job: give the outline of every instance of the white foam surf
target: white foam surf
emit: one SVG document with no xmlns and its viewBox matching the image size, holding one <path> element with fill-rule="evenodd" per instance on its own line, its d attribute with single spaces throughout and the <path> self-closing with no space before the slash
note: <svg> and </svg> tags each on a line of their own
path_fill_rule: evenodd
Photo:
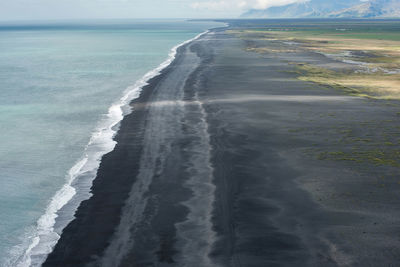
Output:
<svg viewBox="0 0 400 267">
<path fill-rule="evenodd" d="M 62 230 L 74 217 L 73 215 L 81 202 L 86 199 L 90 198 L 90 187 L 97 174 L 97 170 L 100 164 L 102 156 L 112 151 L 116 144 L 114 138 L 119 128 L 119 124 L 125 115 L 131 113 L 130 102 L 139 97 L 142 88 L 148 84 L 149 80 L 157 76 L 174 61 L 179 47 L 183 46 L 199 38 L 209 32 L 207 31 L 172 48 L 167 59 L 156 68 L 148 72 L 132 86 L 127 88 L 121 98 L 112 105 L 93 133 L 89 142 L 85 149 L 84 156 L 68 171 L 66 182 L 62 188 L 53 196 L 48 205 L 45 212 L 39 219 L 36 226 L 28 236 L 28 247 L 25 239 L 23 244 L 13 249 L 18 255 L 14 258 L 9 260 L 8 266 L 16 266 L 20 267 L 35 266 L 40 266 L 45 260 L 47 256 L 53 249 L 60 237 Z M 69 214 L 65 215 L 60 212 L 65 206 L 70 204 L 74 199 L 78 199 L 68 211 Z M 55 227 L 57 223 L 57 219 L 62 215 L 66 221 L 61 223 L 62 227 Z M 84 179 L 85 188 L 78 188 L 77 186 L 79 179 Z M 20 254 L 21 248 L 25 250 Z"/>
</svg>

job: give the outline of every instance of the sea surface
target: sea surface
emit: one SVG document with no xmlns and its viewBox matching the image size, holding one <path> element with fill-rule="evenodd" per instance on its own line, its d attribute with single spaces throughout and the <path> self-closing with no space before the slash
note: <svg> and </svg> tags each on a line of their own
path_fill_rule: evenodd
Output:
<svg viewBox="0 0 400 267">
<path fill-rule="evenodd" d="M 73 217 L 73 213 L 81 201 L 89 197 L 89 189 L 102 155 L 112 150 L 115 144 L 112 139 L 124 114 L 130 111 L 126 104 L 136 97 L 147 80 L 155 75 L 172 61 L 177 45 L 196 36 L 210 28 L 222 26 L 218 23 L 175 20 L 142 20 L 138 21 L 103 21 L 20 23 L 0 23 L 0 266 L 39 266 L 57 241 L 63 228 Z"/>
</svg>

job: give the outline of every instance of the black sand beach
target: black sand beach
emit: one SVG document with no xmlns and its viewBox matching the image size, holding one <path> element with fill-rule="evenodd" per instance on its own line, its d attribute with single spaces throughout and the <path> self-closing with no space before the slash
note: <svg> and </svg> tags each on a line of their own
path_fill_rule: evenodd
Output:
<svg viewBox="0 0 400 267">
<path fill-rule="evenodd" d="M 298 80 L 288 60 L 317 61 L 324 64 L 333 64 L 332 60 L 314 53 L 278 54 L 259 54 L 246 51 L 246 42 L 221 30 L 216 30 L 179 49 L 176 60 L 146 87 L 139 98 L 132 103 L 134 112 L 123 119 L 116 139 L 118 143 L 114 151 L 104 156 L 92 189 L 93 196 L 81 204 L 76 214 L 76 219 L 67 226 L 54 250 L 47 259 L 44 266 L 182 266 L 194 267 L 225 266 L 261 267 L 270 266 L 396 266 L 400 259 L 399 221 L 400 187 L 397 167 L 342 160 L 322 160 L 326 152 L 351 150 L 356 145 L 339 141 L 345 131 L 367 135 L 378 135 L 383 131 L 396 131 L 400 118 L 398 105 L 395 101 L 374 100 L 348 96 L 333 89 Z M 264 45 L 276 46 L 283 44 L 265 41 Z"/>
</svg>

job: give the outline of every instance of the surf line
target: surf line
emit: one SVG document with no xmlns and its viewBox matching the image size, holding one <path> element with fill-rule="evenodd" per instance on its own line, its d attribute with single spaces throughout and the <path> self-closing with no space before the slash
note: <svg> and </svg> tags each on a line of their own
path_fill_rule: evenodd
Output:
<svg viewBox="0 0 400 267">
<path fill-rule="evenodd" d="M 23 267 L 32 266 L 41 266 L 60 238 L 62 230 L 74 219 L 73 215 L 82 201 L 89 199 L 91 197 L 90 188 L 93 181 L 96 177 L 102 156 L 112 151 L 116 144 L 114 138 L 119 129 L 119 125 L 124 117 L 132 112 L 130 105 L 131 101 L 139 97 L 143 87 L 147 85 L 151 79 L 157 76 L 175 60 L 179 48 L 195 40 L 208 33 L 208 30 L 190 39 L 179 44 L 171 49 L 167 59 L 156 68 L 147 73 L 132 86 L 128 87 L 123 94 L 123 96 L 110 107 L 107 114 L 101 119 L 97 126 L 84 150 L 84 154 L 69 171 L 66 178 L 66 183 L 56 193 L 51 199 L 44 213 L 38 220 L 34 232 L 29 236 L 30 244 L 23 254 L 11 263 L 11 266 Z M 63 208 L 68 205 L 68 214 L 62 217 L 69 218 L 65 221 L 58 223 L 57 219 L 60 215 Z M 77 182 L 84 179 L 85 189 L 76 187 Z M 55 229 L 56 222 L 63 226 Z M 79 201 L 73 202 L 77 197 Z"/>
</svg>

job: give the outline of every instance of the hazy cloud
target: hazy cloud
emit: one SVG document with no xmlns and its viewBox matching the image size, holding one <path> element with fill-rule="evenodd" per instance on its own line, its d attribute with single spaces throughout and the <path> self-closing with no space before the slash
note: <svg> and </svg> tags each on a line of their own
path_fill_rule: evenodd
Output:
<svg viewBox="0 0 400 267">
<path fill-rule="evenodd" d="M 197 9 L 221 10 L 226 9 L 263 9 L 274 6 L 280 6 L 297 2 L 305 2 L 309 0 L 206 0 L 204 1 L 196 1 L 191 4 L 192 8 Z"/>
<path fill-rule="evenodd" d="M 11 20 L 26 20 L 67 19 L 126 18 L 210 18 L 214 17 L 221 18 L 230 18 L 238 16 L 247 10 L 252 8 L 261 9 L 305 0 L 0 0 L 0 21 Z"/>
</svg>

